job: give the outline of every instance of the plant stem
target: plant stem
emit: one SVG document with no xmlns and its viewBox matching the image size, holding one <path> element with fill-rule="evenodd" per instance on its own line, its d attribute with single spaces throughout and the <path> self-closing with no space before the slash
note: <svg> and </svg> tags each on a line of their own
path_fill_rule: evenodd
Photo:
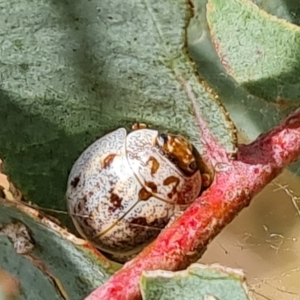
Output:
<svg viewBox="0 0 300 300">
<path fill-rule="evenodd" d="M 259 192 L 288 165 L 299 157 L 300 153 L 300 108 L 277 127 L 263 135 L 249 145 L 243 145 L 239 148 L 237 160 L 230 161 L 226 158 L 214 162 L 215 176 L 214 181 L 210 188 L 203 193 L 171 226 L 163 230 L 154 242 L 147 247 L 136 257 L 127 263 L 104 284 L 88 296 L 85 300 L 137 300 L 141 298 L 139 287 L 139 279 L 142 271 L 159 269 L 168 270 L 176 270 L 185 268 L 200 257 L 208 244 L 244 207 L 248 206 L 253 196 Z"/>
</svg>

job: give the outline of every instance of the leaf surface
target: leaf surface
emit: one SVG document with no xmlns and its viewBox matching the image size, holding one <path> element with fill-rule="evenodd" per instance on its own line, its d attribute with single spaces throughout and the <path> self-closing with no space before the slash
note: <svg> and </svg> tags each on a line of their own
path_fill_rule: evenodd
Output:
<svg viewBox="0 0 300 300">
<path fill-rule="evenodd" d="M 68 173 L 79 154 L 93 141 L 104 134 L 121 126 L 128 128 L 136 121 L 144 122 L 155 128 L 182 134 L 190 139 L 201 153 L 202 149 L 201 134 L 194 114 L 201 112 L 215 136 L 229 152 L 235 152 L 235 136 L 234 127 L 223 109 L 205 84 L 201 85 L 193 67 L 185 51 L 185 29 L 190 17 L 190 9 L 185 1 L 176 1 L 158 2 L 153 0 L 141 1 L 79 1 L 37 0 L 29 1 L 21 0 L 16 2 L 5 2 L 0 5 L 5 17 L 0 20 L 2 33 L 0 41 L 3 46 L 1 53 L 1 103 L 0 118 L 3 126 L 0 126 L 0 156 L 4 160 L 6 172 L 24 193 L 26 197 L 44 207 L 65 208 L 63 197 L 65 192 Z"/>
<path fill-rule="evenodd" d="M 189 53 L 198 65 L 198 72 L 202 78 L 210 84 L 219 96 L 223 105 L 225 106 L 239 131 L 251 141 L 258 137 L 259 135 L 275 126 L 287 115 L 293 111 L 299 106 L 298 102 L 288 101 L 277 103 L 263 99 L 250 93 L 250 91 L 245 89 L 242 82 L 237 81 L 233 74 L 222 63 L 222 57 L 221 48 L 215 48 L 211 38 L 211 34 L 207 20 L 206 9 L 208 0 L 193 0 L 194 14 L 187 29 L 188 43 Z M 281 0 L 269 1 L 261 1 L 257 0 L 256 3 L 269 12 L 280 17 L 298 24 L 299 11 L 300 5 L 295 2 Z M 235 33 L 223 42 L 228 50 L 231 44 L 235 44 L 237 32 L 240 31 L 241 36 L 246 31 L 246 26 L 237 23 L 235 28 L 231 28 Z M 239 56 L 238 62 L 243 65 L 243 58 L 247 62 L 249 58 L 245 53 L 241 47 L 237 49 L 233 48 L 229 56 Z M 224 13 L 223 20 L 216 20 L 221 32 L 226 31 L 226 20 L 229 22 L 235 22 L 235 20 L 228 20 Z M 299 175 L 299 162 L 290 167 Z M 246 13 L 244 5 L 241 5 L 240 15 L 242 16 Z M 275 90 L 270 89 L 264 92 L 270 92 L 268 99 Z M 258 28 L 257 31 L 260 32 L 259 23 L 257 23 Z M 287 85 L 291 82 L 285 82 Z M 276 90 L 279 89 L 277 85 Z"/>
<path fill-rule="evenodd" d="M 260 9 L 249 0 L 231 0 L 227 1 L 209 0 L 207 7 L 207 18 L 212 40 L 224 66 L 232 77 L 239 83 L 253 94 L 266 100 L 273 101 L 279 104 L 291 101 L 299 104 L 300 94 L 300 85 L 297 79 L 300 73 L 299 61 L 300 51 L 299 43 L 300 39 L 300 31 L 299 27 L 269 14 Z"/>
<path fill-rule="evenodd" d="M 147 271 L 142 274 L 140 283 L 142 294 L 144 300 L 154 300 L 158 299 L 162 300 L 166 299 L 199 300 L 213 300 L 217 299 L 228 300 L 246 300 L 250 298 L 243 274 L 239 271 L 222 267 L 218 265 L 207 266 L 196 263 L 190 266 L 187 270 L 175 272 L 157 270 L 155 271 Z"/>
<path fill-rule="evenodd" d="M 21 299 L 33 299 L 40 300 L 51 299 L 64 300 L 69 299 L 80 300 L 96 287 L 104 283 L 113 272 L 113 266 L 98 252 L 85 241 L 77 238 L 46 217 L 43 217 L 37 210 L 28 207 L 20 203 L 0 198 L 0 266 L 16 278 L 20 283 Z M 22 226 L 21 230 L 15 231 L 13 228 L 17 226 Z"/>
</svg>

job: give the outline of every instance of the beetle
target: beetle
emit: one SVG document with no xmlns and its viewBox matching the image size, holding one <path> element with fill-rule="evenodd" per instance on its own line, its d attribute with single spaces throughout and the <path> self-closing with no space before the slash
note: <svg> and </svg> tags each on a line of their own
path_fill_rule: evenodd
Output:
<svg viewBox="0 0 300 300">
<path fill-rule="evenodd" d="M 99 249 L 111 255 L 120 261 L 125 261 L 152 241 L 167 224 L 176 211 L 184 209 L 196 199 L 201 189 L 201 174 L 196 161 L 192 145 L 182 136 L 163 133 L 143 126 L 135 126 L 133 131 L 127 133 L 126 128 L 120 128 L 107 134 L 96 141 L 83 152 L 72 167 L 69 177 L 66 196 L 68 209 L 77 230 L 81 235 Z"/>
</svg>

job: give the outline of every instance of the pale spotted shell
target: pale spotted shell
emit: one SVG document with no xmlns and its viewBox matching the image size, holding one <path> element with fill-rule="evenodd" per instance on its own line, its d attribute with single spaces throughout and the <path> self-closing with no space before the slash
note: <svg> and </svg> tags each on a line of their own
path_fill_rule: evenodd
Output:
<svg viewBox="0 0 300 300">
<path fill-rule="evenodd" d="M 128 134 L 124 128 L 120 128 L 106 135 L 95 142 L 84 151 L 73 166 L 68 179 L 67 198 L 68 210 L 79 233 L 101 250 L 121 257 L 125 257 L 138 251 L 156 237 L 178 208 L 186 206 L 195 200 L 201 190 L 201 175 L 199 170 L 191 176 L 185 176 L 167 157 L 163 156 L 155 145 L 158 131 L 150 129 L 142 129 L 133 131 Z"/>
</svg>

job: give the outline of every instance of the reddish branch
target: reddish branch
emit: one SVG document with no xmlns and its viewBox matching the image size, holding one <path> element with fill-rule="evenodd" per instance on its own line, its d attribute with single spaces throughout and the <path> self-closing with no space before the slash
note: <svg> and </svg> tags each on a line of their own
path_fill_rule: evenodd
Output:
<svg viewBox="0 0 300 300">
<path fill-rule="evenodd" d="M 226 225 L 245 207 L 248 206 L 252 197 L 260 191 L 288 165 L 299 157 L 300 153 L 300 110 L 298 109 L 276 128 L 261 136 L 251 144 L 240 146 L 237 160 L 231 161 L 221 154 L 220 147 L 213 138 L 206 135 L 206 142 L 217 147 L 218 156 L 213 155 L 211 148 L 207 148 L 207 156 L 212 158 L 216 173 L 214 182 L 210 188 L 205 192 L 187 209 L 183 215 L 168 228 L 161 232 L 157 239 L 136 257 L 127 263 L 102 286 L 97 289 L 84 300 L 127 300 L 140 299 L 139 280 L 142 271 L 158 269 L 169 270 L 176 270 L 187 267 L 190 263 L 197 260 L 207 245 L 220 231 Z M 201 121 L 202 130 L 208 132 L 205 124 Z"/>
</svg>

